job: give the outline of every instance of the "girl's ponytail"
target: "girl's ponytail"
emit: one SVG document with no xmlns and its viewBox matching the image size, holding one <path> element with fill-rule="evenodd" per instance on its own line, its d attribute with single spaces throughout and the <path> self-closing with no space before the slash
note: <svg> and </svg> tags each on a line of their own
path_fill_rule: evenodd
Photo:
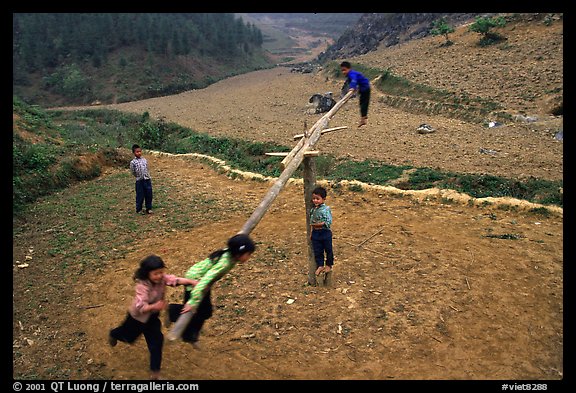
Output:
<svg viewBox="0 0 576 393">
<path fill-rule="evenodd" d="M 247 252 L 251 253 L 255 251 L 255 244 L 253 240 L 247 235 L 241 234 L 237 234 L 229 239 L 227 244 L 227 248 L 222 249 L 215 251 L 209 255 L 209 258 L 213 260 L 219 259 L 225 252 L 229 251 L 234 258 L 239 256 Z"/>
</svg>

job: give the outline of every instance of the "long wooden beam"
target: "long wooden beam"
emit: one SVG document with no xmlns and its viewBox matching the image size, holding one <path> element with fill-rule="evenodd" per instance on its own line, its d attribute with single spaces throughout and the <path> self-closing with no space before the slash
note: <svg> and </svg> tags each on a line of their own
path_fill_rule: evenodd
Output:
<svg viewBox="0 0 576 393">
<path fill-rule="evenodd" d="M 281 164 L 281 168 L 284 170 L 289 162 L 293 159 L 296 154 L 303 146 L 306 140 L 306 138 L 302 138 L 297 144 L 282 161 Z M 315 123 L 315 125 L 311 128 L 313 128 L 319 124 L 322 120 L 322 118 Z M 308 131 L 308 136 L 310 133 L 310 131 Z"/>
<path fill-rule="evenodd" d="M 291 152 L 295 152 L 293 158 L 289 161 L 281 174 L 269 190 L 267 194 L 253 213 L 243 226 L 239 233 L 249 234 L 259 222 L 265 214 L 274 200 L 303 160 L 306 151 L 315 146 L 321 135 L 321 131 L 326 128 L 330 119 L 342 106 L 346 102 L 351 98 L 353 92 L 348 92 L 335 106 L 318 121 L 315 124 L 310 131 L 308 138 L 302 138 L 303 143 L 301 147 L 296 146 Z"/>
<path fill-rule="evenodd" d="M 278 178 L 250 217 L 243 226 L 239 233 L 249 235 L 263 217 L 282 189 L 303 160 L 307 151 L 311 148 L 315 146 L 321 135 L 321 131 L 327 127 L 329 121 L 334 115 L 351 97 L 354 92 L 348 92 L 341 100 L 336 103 L 334 107 L 321 118 L 315 124 L 310 130 L 307 137 L 302 138 L 294 149 L 289 153 L 293 156 L 286 163 L 286 167 Z M 180 315 L 166 336 L 169 341 L 177 340 L 181 335 L 193 316 L 192 312 L 188 312 Z M 285 160 L 289 157 L 288 155 Z"/>
</svg>

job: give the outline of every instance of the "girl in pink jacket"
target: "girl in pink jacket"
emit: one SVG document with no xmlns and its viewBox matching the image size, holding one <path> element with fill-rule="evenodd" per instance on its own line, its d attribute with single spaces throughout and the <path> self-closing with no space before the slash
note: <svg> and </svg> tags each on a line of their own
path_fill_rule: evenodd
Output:
<svg viewBox="0 0 576 393">
<path fill-rule="evenodd" d="M 128 310 L 127 315 L 123 323 L 109 332 L 109 342 L 111 346 L 115 346 L 119 340 L 131 344 L 143 333 L 150 353 L 150 363 L 151 379 L 158 379 L 161 367 L 163 341 L 164 337 L 161 331 L 161 323 L 158 314 L 168 305 L 164 299 L 166 286 L 189 285 L 195 285 L 197 281 L 164 273 L 165 265 L 162 259 L 155 255 L 150 255 L 142 260 L 134 275 L 136 294 Z"/>
</svg>

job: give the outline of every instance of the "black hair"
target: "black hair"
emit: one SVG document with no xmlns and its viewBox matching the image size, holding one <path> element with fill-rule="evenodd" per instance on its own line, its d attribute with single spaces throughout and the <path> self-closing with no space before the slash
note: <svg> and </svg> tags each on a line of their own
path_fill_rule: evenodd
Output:
<svg viewBox="0 0 576 393">
<path fill-rule="evenodd" d="M 149 280 L 149 273 L 154 270 L 160 269 L 165 267 L 164 261 L 159 256 L 155 255 L 149 255 L 140 262 L 140 266 L 135 272 L 133 278 L 141 280 Z"/>
<path fill-rule="evenodd" d="M 227 243 L 227 248 L 218 250 L 210 254 L 209 258 L 214 260 L 220 258 L 225 252 L 229 251 L 234 259 L 247 252 L 251 253 L 255 251 L 256 247 L 254 242 L 248 235 L 242 234 L 237 234 L 230 238 Z"/>
<path fill-rule="evenodd" d="M 351 65 L 351 63 L 347 61 L 343 61 L 340 65 L 341 67 L 350 68 L 348 69 L 352 68 Z"/>
<path fill-rule="evenodd" d="M 134 153 L 136 149 L 140 148 L 141 147 L 137 144 L 133 144 L 132 147 L 132 152 Z"/>
<path fill-rule="evenodd" d="M 321 186 L 317 187 L 312 191 L 312 194 L 315 194 L 320 196 L 324 199 L 326 199 L 327 193 L 326 189 L 323 187 L 319 187 Z"/>
</svg>

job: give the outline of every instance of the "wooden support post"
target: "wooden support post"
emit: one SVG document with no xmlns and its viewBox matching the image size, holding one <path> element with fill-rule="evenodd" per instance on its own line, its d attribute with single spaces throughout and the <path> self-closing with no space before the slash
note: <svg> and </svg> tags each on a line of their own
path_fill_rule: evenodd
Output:
<svg viewBox="0 0 576 393">
<path fill-rule="evenodd" d="M 324 273 L 324 280 L 323 285 L 327 287 L 328 287 L 332 286 L 333 270 L 329 271 L 331 272 Z"/>
<path fill-rule="evenodd" d="M 321 130 L 321 135 L 323 135 L 327 133 L 339 130 L 347 129 L 349 127 L 345 126 L 339 126 L 341 127 L 337 127 L 326 129 L 322 131 Z M 293 137 L 294 139 L 295 140 L 300 139 L 305 137 L 305 134 L 298 134 Z"/>
<path fill-rule="evenodd" d="M 286 152 L 269 152 L 267 153 L 264 154 L 270 156 L 284 157 L 288 155 L 290 153 Z M 320 151 L 316 150 L 309 150 L 304 152 L 304 157 L 318 156 L 320 153 Z"/>
<path fill-rule="evenodd" d="M 312 199 L 312 192 L 316 184 L 316 166 L 315 159 L 311 157 L 306 157 L 303 161 L 303 171 L 304 193 L 306 217 L 306 229 L 309 268 L 308 275 L 308 284 L 315 287 L 317 284 L 315 272 L 316 268 L 316 264 L 312 245 L 310 237 L 311 233 L 310 220 L 310 212 L 313 206 Z"/>
</svg>

